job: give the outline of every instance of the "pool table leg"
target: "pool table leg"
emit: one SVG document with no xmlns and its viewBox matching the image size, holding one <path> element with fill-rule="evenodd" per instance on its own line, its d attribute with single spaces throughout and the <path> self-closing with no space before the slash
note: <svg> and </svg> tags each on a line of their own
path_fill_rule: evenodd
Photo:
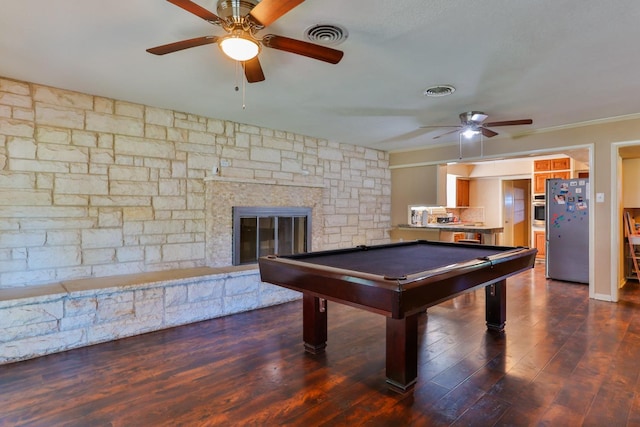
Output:
<svg viewBox="0 0 640 427">
<path fill-rule="evenodd" d="M 486 324 L 488 329 L 503 333 L 506 321 L 506 280 L 501 280 L 485 287 L 486 303 Z"/>
<path fill-rule="evenodd" d="M 414 314 L 401 319 L 386 318 L 386 369 L 387 383 L 390 389 L 397 392 L 404 393 L 412 389 L 416 383 L 417 375 L 418 335 L 418 314 Z"/>
<path fill-rule="evenodd" d="M 327 305 L 326 300 L 311 295 L 303 294 L 303 336 L 305 351 L 314 354 L 319 354 L 325 351 L 327 336 Z"/>
</svg>

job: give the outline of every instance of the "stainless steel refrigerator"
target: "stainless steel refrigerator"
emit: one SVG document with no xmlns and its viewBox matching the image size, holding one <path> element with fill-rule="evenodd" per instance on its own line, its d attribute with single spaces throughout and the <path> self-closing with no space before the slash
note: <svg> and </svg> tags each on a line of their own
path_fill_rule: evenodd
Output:
<svg viewBox="0 0 640 427">
<path fill-rule="evenodd" d="M 546 181 L 546 219 L 545 223 L 546 235 L 546 277 L 553 279 L 582 283 L 589 283 L 589 212 L 590 208 L 589 191 L 589 180 L 584 178 L 568 179 L 550 179 Z"/>
</svg>

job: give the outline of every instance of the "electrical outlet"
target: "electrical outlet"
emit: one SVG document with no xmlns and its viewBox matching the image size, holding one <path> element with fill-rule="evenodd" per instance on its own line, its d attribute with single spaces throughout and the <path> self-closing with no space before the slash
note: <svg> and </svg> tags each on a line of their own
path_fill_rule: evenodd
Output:
<svg viewBox="0 0 640 427">
<path fill-rule="evenodd" d="M 230 161 L 225 159 L 222 159 L 220 162 L 220 166 L 223 167 L 229 167 L 230 165 Z"/>
</svg>

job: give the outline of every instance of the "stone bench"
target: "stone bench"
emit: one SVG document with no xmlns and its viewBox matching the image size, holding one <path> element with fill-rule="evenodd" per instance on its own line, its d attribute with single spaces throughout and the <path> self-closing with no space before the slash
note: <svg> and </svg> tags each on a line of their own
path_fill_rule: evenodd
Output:
<svg viewBox="0 0 640 427">
<path fill-rule="evenodd" d="M 247 267 L 210 268 L 206 267 L 74 280 L 48 285 L 0 289 L 0 364 L 9 363 L 89 345 L 282 303 L 300 298 L 300 293 L 259 281 L 259 272 L 255 265 Z"/>
</svg>

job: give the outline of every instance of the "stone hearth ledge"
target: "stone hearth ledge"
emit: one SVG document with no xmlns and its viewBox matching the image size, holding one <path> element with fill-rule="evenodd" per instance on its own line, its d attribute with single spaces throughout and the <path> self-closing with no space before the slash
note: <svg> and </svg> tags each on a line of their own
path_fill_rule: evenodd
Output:
<svg viewBox="0 0 640 427">
<path fill-rule="evenodd" d="M 15 362 L 53 353 L 213 318 L 283 303 L 301 298 L 300 293 L 262 282 L 256 265 L 236 267 L 205 267 L 73 280 L 47 285 L 0 289 L 0 364 Z"/>
</svg>

